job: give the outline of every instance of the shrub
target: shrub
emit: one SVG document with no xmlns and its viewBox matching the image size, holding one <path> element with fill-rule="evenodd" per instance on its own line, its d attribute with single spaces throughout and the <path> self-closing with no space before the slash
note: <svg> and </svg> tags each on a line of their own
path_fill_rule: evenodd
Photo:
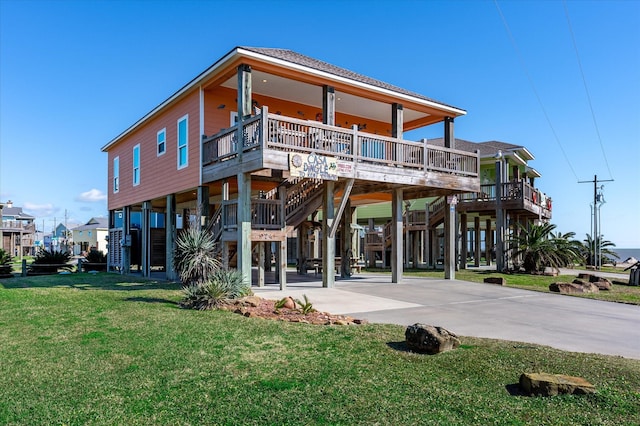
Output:
<svg viewBox="0 0 640 426">
<path fill-rule="evenodd" d="M 208 282 L 216 271 L 220 269 L 221 264 L 216 255 L 216 243 L 212 232 L 209 227 L 201 229 L 191 228 L 186 230 L 179 234 L 176 240 L 176 246 L 173 257 L 174 267 L 181 281 L 184 286 L 191 286 Z"/>
<path fill-rule="evenodd" d="M 303 293 L 304 301 L 303 303 L 300 299 L 296 299 L 296 303 L 298 304 L 300 312 L 305 315 L 312 312 L 315 312 L 315 308 L 314 310 L 313 305 L 309 300 L 308 297 L 304 294 Z"/>
<path fill-rule="evenodd" d="M 90 263 L 106 263 L 107 259 L 107 257 L 102 250 L 91 250 L 85 257 L 86 261 Z"/>
<path fill-rule="evenodd" d="M 37 253 L 34 259 L 33 263 L 38 264 L 65 264 L 71 260 L 71 255 L 69 252 L 65 252 L 53 250 L 40 249 Z"/>
<path fill-rule="evenodd" d="M 226 270 L 218 269 L 211 275 L 209 280 L 205 282 L 195 282 L 189 285 L 183 286 L 184 299 L 180 302 L 180 306 L 189 309 L 206 310 L 216 308 L 223 302 L 227 300 L 240 298 L 252 294 L 250 286 L 244 282 L 242 273 L 235 270 Z"/>
<path fill-rule="evenodd" d="M 12 258 L 8 252 L 3 249 L 0 249 L 0 265 L 7 265 L 11 264 L 12 260 Z"/>
</svg>

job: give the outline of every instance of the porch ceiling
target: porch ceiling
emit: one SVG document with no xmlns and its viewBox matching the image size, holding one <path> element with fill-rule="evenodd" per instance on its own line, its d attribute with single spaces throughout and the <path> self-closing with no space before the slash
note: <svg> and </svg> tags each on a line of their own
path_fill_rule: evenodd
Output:
<svg viewBox="0 0 640 426">
<path fill-rule="evenodd" d="M 321 108 L 322 104 L 322 86 L 315 85 L 279 76 L 254 69 L 252 73 L 252 91 L 257 94 Z M 336 112 L 348 114 L 386 123 L 390 123 L 392 114 L 390 104 L 371 99 L 367 99 L 342 91 L 336 90 Z M 404 107 L 404 118 L 405 124 L 418 120 L 421 122 L 432 115 L 427 113 Z M 235 91 L 237 87 L 237 76 L 233 75 L 221 85 Z"/>
</svg>

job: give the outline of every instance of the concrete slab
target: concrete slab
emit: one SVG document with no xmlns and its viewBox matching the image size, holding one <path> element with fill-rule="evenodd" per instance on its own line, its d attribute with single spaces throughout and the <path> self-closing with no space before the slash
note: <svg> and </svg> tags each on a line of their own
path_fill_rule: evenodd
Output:
<svg viewBox="0 0 640 426">
<path fill-rule="evenodd" d="M 372 322 L 398 324 L 404 326 L 419 322 L 442 326 L 459 335 L 501 339 L 546 345 L 569 351 L 608 354 L 640 359 L 640 306 L 629 305 L 554 294 L 542 293 L 487 284 L 472 283 L 464 281 L 406 277 L 401 283 L 391 284 L 389 275 L 359 274 L 351 280 L 337 280 L 335 288 L 323 289 L 320 280 L 309 279 L 304 282 L 289 283 L 287 290 L 281 292 L 276 284 L 270 284 L 261 289 L 254 287 L 254 292 L 262 297 L 277 299 L 287 296 L 301 299 L 305 293 L 316 309 L 337 314 L 346 314 Z"/>
</svg>

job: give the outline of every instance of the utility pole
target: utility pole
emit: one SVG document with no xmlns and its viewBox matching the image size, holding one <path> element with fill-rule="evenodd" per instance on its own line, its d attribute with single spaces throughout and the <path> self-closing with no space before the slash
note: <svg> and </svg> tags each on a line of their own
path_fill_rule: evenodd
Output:
<svg viewBox="0 0 640 426">
<path fill-rule="evenodd" d="M 604 199 L 602 193 L 598 194 L 598 182 L 613 182 L 613 179 L 607 180 L 598 180 L 597 175 L 594 175 L 594 179 L 591 181 L 580 181 L 577 183 L 593 183 L 594 187 L 593 197 L 593 203 L 592 226 L 593 233 L 592 237 L 593 241 L 593 246 L 592 251 L 594 267 L 599 270 L 601 266 L 601 251 L 600 232 L 599 207 L 597 203 L 604 204 Z"/>
</svg>

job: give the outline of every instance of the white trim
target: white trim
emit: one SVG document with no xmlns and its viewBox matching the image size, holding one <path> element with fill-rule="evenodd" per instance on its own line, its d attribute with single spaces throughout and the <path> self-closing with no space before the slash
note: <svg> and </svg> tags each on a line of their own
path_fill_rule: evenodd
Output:
<svg viewBox="0 0 640 426">
<path fill-rule="evenodd" d="M 157 157 L 159 157 L 163 155 L 167 152 L 167 142 L 166 131 L 166 127 L 157 132 L 156 145 L 156 149 Z M 160 147 L 159 137 L 161 133 L 164 133 L 164 141 L 163 139 L 164 146 L 164 150 L 161 152 L 159 152 L 159 145 Z"/>
<path fill-rule="evenodd" d="M 466 111 L 461 109 L 449 106 L 433 101 L 423 99 L 382 88 L 369 84 L 355 81 L 311 68 L 250 51 L 236 47 L 168 98 L 145 115 L 131 126 L 102 147 L 101 150 L 105 151 L 146 121 L 151 117 L 194 87 L 199 85 L 213 74 L 217 69 L 222 68 L 229 62 L 239 56 L 243 56 L 253 58 L 263 62 L 282 66 L 286 68 L 304 72 L 308 74 L 322 77 L 330 80 L 344 82 L 352 86 L 364 88 L 370 91 L 379 93 L 406 100 L 432 108 L 450 112 L 454 115 L 459 116 L 466 115 Z"/>
<path fill-rule="evenodd" d="M 132 180 L 133 186 L 139 186 L 141 179 L 141 157 L 140 144 L 138 143 L 133 147 L 132 154 Z M 136 150 L 137 152 L 137 157 L 138 163 L 136 168 Z M 136 177 L 136 169 L 137 171 L 137 180 Z"/>
<path fill-rule="evenodd" d="M 112 188 L 112 192 L 114 193 L 118 193 L 119 191 L 120 185 L 120 181 L 119 177 L 120 175 L 119 171 L 120 169 L 119 156 L 116 156 L 113 160 L 113 173 Z"/>
<path fill-rule="evenodd" d="M 179 170 L 188 167 L 189 163 L 189 115 L 187 114 L 177 120 L 176 130 L 177 138 L 176 142 L 177 156 L 177 169 Z M 181 165 L 180 162 L 180 123 L 185 120 L 186 131 L 185 136 L 186 138 L 184 146 L 186 153 L 185 163 Z"/>
</svg>

